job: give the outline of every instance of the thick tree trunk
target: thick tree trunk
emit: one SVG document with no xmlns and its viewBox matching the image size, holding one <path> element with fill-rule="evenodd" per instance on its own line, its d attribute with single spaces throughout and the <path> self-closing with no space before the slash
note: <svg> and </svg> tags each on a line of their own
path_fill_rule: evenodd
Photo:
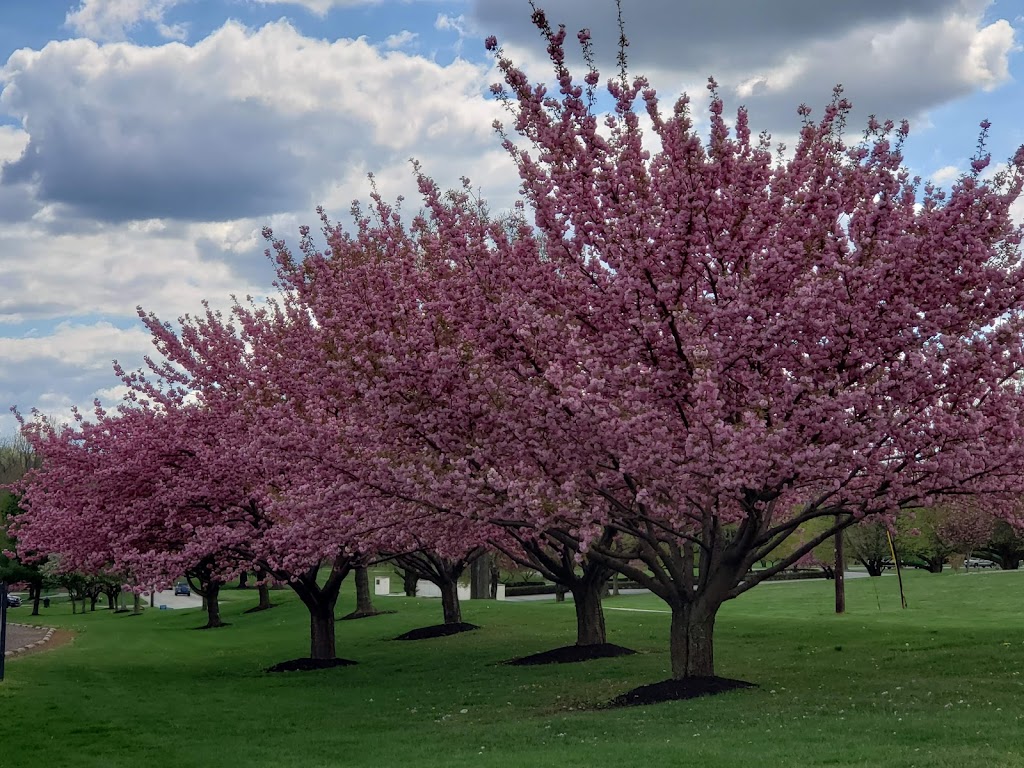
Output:
<svg viewBox="0 0 1024 768">
<path fill-rule="evenodd" d="M 257 608 L 259 610 L 266 610 L 272 608 L 273 606 L 270 599 L 270 591 L 267 584 L 263 583 L 263 584 L 258 585 L 259 602 Z"/>
<path fill-rule="evenodd" d="M 137 593 L 133 593 L 133 605 L 132 614 L 141 614 L 141 598 L 140 594 L 136 592 Z M 83 604 L 83 613 L 84 611 L 84 602 Z"/>
<path fill-rule="evenodd" d="M 112 591 L 106 591 L 106 595 L 108 603 L 108 609 L 112 611 L 116 610 L 116 593 Z"/>
<path fill-rule="evenodd" d="M 356 609 L 356 614 L 372 614 L 376 613 L 372 600 L 372 595 L 370 590 L 368 569 L 364 567 L 358 567 L 355 571 L 356 596 L 357 600 Z"/>
<path fill-rule="evenodd" d="M 713 635 L 717 607 L 710 609 L 706 606 L 688 603 L 680 606 L 672 606 L 672 613 L 670 635 L 670 647 L 673 679 L 681 679 L 691 677 L 714 676 Z"/>
<path fill-rule="evenodd" d="M 471 592 L 470 596 L 472 600 L 483 599 L 491 599 L 490 588 L 491 581 L 490 570 L 491 555 L 488 553 L 484 553 L 474 560 L 471 566 Z"/>
<path fill-rule="evenodd" d="M 246 589 L 249 587 L 248 582 L 248 571 L 242 571 L 239 577 L 239 582 L 237 586 L 238 589 Z"/>
<path fill-rule="evenodd" d="M 458 584 L 457 580 L 449 580 L 438 585 L 441 591 L 442 605 L 444 620 L 444 624 L 457 624 L 462 622 L 461 607 L 458 595 Z"/>
<path fill-rule="evenodd" d="M 332 564 L 330 573 L 322 586 L 317 583 L 319 565 L 314 566 L 298 577 L 293 575 L 288 584 L 300 598 L 310 614 L 310 658 L 317 660 L 331 660 L 336 658 L 335 629 L 335 608 L 342 582 L 352 568 L 346 557 L 339 555 Z"/>
<path fill-rule="evenodd" d="M 310 659 L 330 660 L 336 658 L 335 625 L 333 606 L 320 605 L 310 611 L 310 621 L 311 636 Z"/>
<path fill-rule="evenodd" d="M 417 591 L 417 583 L 419 578 L 417 574 L 410 570 L 407 569 L 402 572 L 403 586 L 406 597 L 416 597 Z"/>
<path fill-rule="evenodd" d="M 205 600 L 208 619 L 205 629 L 222 627 L 226 625 L 221 619 L 219 603 L 219 592 L 221 588 L 221 581 L 212 580 L 206 585 L 205 592 Z"/>
<path fill-rule="evenodd" d="M 490 576 L 489 591 L 489 597 L 492 599 L 497 599 L 498 586 L 500 581 L 500 570 L 495 559 L 492 555 L 489 559 L 489 572 Z"/>
<path fill-rule="evenodd" d="M 90 612 L 95 612 L 97 602 L 99 598 L 99 594 L 89 596 L 90 608 Z"/>
<path fill-rule="evenodd" d="M 572 586 L 572 590 L 577 621 L 577 646 L 597 645 L 606 643 L 606 630 L 601 598 L 601 593 L 606 583 L 602 580 L 578 580 Z"/>
<path fill-rule="evenodd" d="M 42 591 L 41 587 L 36 587 L 32 598 L 33 606 L 31 614 L 33 616 L 39 616 L 40 614 L 41 591 Z"/>
</svg>

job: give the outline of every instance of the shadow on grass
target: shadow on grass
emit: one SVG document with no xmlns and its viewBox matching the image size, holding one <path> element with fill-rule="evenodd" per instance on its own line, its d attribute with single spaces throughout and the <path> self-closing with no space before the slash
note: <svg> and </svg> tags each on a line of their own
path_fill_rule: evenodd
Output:
<svg viewBox="0 0 1024 768">
<path fill-rule="evenodd" d="M 632 655 L 637 652 L 625 647 L 609 643 L 566 646 L 502 662 L 504 664 L 514 666 L 525 666 L 549 664 L 576 663 L 596 659 Z"/>
</svg>

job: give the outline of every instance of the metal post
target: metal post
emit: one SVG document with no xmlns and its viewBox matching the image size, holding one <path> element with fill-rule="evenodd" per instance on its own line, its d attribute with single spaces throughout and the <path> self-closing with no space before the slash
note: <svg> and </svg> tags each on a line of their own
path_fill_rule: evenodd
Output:
<svg viewBox="0 0 1024 768">
<path fill-rule="evenodd" d="M 901 603 L 903 609 L 908 608 L 903 586 L 900 560 L 895 551 L 893 539 L 890 531 L 887 530 L 887 537 L 890 548 L 891 555 L 895 566 L 898 579 Z"/>
<path fill-rule="evenodd" d="M 6 641 L 7 619 L 7 586 L 6 582 L 0 582 L 0 681 L 4 681 L 5 669 Z"/>
</svg>

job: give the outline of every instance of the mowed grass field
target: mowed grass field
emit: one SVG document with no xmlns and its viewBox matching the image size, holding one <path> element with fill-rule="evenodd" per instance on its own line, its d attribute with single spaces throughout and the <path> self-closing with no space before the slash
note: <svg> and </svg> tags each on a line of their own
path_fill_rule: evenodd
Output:
<svg viewBox="0 0 1024 768">
<path fill-rule="evenodd" d="M 603 766 L 888 766 L 1024 766 L 1024 573 L 907 574 L 908 610 L 900 608 L 895 576 L 848 581 L 848 614 L 835 617 L 831 582 L 766 583 L 724 607 L 717 625 L 717 674 L 752 681 L 759 687 L 718 696 L 637 708 L 602 710 L 595 706 L 630 688 L 668 677 L 667 616 L 653 596 L 619 597 L 606 601 L 609 641 L 635 648 L 639 655 L 568 665 L 511 668 L 500 661 L 573 642 L 575 621 L 571 604 L 467 602 L 463 618 L 482 627 L 478 632 L 415 642 L 394 642 L 396 634 L 440 621 L 439 600 L 377 597 L 377 605 L 397 613 L 337 625 L 339 655 L 358 661 L 357 666 L 305 673 L 266 674 L 264 667 L 308 652 L 307 624 L 302 606 L 287 592 L 273 593 L 280 606 L 265 613 L 242 615 L 256 600 L 255 591 L 225 590 L 224 615 L 231 627 L 196 632 L 204 617 L 200 610 L 148 611 L 141 617 L 100 612 L 72 617 L 66 604 L 50 608 L 40 622 L 74 630 L 74 643 L 35 655 L 8 659 L 6 682 L 0 683 L 0 767 L 74 766 L 304 768 L 335 766 L 488 766 Z M 350 590 L 339 601 L 339 616 L 355 603 Z M 29 613 L 19 608 L 11 617 L 24 622 Z"/>
</svg>

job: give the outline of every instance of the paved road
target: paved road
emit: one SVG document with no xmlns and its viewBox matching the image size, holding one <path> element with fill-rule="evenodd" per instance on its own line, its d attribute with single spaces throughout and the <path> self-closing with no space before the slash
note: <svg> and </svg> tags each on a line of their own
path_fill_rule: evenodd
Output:
<svg viewBox="0 0 1024 768">
<path fill-rule="evenodd" d="M 543 601 L 547 600 L 554 601 L 555 598 L 553 594 L 542 594 L 538 595 L 510 596 L 506 601 Z M 619 589 L 619 595 L 635 595 L 650 594 L 649 590 L 643 589 Z M 846 580 L 861 578 L 868 578 L 868 574 L 863 571 L 846 571 L 845 576 Z M 798 580 L 770 580 L 762 583 L 766 584 L 797 583 L 809 580 L 807 579 L 800 579 Z M 571 602 L 573 598 L 571 592 L 566 592 L 565 599 Z M 823 576 L 818 580 L 824 580 Z"/>
<path fill-rule="evenodd" d="M 154 600 L 154 606 L 159 609 L 161 605 L 165 605 L 169 609 L 197 608 L 202 606 L 202 598 L 194 594 L 188 596 L 174 595 L 173 590 L 156 592 Z M 148 605 L 148 598 L 144 598 L 144 605 Z"/>
</svg>

